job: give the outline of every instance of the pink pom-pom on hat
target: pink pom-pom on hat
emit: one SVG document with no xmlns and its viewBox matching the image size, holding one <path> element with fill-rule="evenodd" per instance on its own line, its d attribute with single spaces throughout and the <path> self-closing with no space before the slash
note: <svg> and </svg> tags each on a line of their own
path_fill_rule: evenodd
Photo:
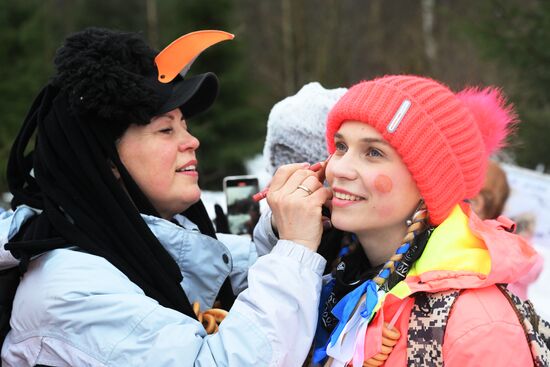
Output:
<svg viewBox="0 0 550 367">
<path fill-rule="evenodd" d="M 500 89 L 492 87 L 487 87 L 482 89 L 477 87 L 472 87 L 459 92 L 456 95 L 468 108 L 473 115 L 478 124 L 485 146 L 487 157 L 502 148 L 505 144 L 506 138 L 511 132 L 517 123 L 517 116 L 512 105 L 508 105 Z"/>
<path fill-rule="evenodd" d="M 511 127 L 516 121 L 512 106 L 508 106 L 497 88 L 469 89 L 457 94 L 442 84 L 429 78 L 407 75 L 393 75 L 359 83 L 354 86 L 340 99 L 329 113 L 326 132 L 328 151 L 334 153 L 334 135 L 345 121 L 361 121 L 376 128 L 401 157 L 413 177 L 426 204 L 432 224 L 438 225 L 446 218 L 456 204 L 477 194 L 483 185 L 489 155 L 502 146 Z"/>
</svg>

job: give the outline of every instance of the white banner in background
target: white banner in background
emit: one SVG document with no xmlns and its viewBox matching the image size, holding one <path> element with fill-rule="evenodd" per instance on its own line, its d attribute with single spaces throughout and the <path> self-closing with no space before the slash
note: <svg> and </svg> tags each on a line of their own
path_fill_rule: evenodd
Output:
<svg viewBox="0 0 550 367">
<path fill-rule="evenodd" d="M 535 246 L 550 249 L 550 175 L 545 174 L 531 170 L 507 164 L 502 164 L 502 168 L 505 170 L 511 190 L 510 195 L 505 207 L 504 214 L 515 221 L 518 226 L 518 231 L 528 237 Z"/>
<path fill-rule="evenodd" d="M 505 207 L 504 214 L 518 223 L 518 230 L 529 237 L 534 246 L 544 258 L 544 264 L 543 269 L 537 280 L 528 287 L 528 296 L 533 303 L 538 313 L 546 320 L 550 320 L 550 294 L 549 290 L 550 278 L 550 175 L 511 165 L 501 164 L 505 171 L 512 191 Z"/>
</svg>

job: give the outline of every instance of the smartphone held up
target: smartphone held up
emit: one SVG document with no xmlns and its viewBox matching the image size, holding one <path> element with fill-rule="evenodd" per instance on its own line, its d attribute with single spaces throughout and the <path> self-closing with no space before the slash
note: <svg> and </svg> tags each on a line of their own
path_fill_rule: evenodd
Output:
<svg viewBox="0 0 550 367">
<path fill-rule="evenodd" d="M 223 187 L 226 199 L 227 207 L 227 216 L 230 232 L 234 234 L 252 234 L 253 229 L 259 218 L 260 214 L 259 204 L 251 198 L 259 189 L 258 178 L 250 175 L 245 175 L 241 176 L 228 176 L 223 179 Z"/>
</svg>

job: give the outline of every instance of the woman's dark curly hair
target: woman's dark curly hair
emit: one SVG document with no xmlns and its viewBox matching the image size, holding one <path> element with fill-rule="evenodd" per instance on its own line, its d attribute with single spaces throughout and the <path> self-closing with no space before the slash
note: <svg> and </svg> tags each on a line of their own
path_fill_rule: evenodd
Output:
<svg viewBox="0 0 550 367">
<path fill-rule="evenodd" d="M 156 68 L 153 60 L 157 52 L 149 47 L 141 36 L 134 33 L 116 32 L 99 28 L 88 28 L 67 38 L 64 45 L 57 51 L 54 62 L 57 72 L 51 83 L 66 92 L 70 106 L 76 114 L 89 120 L 100 119 L 108 122 L 113 128 L 122 132 L 130 123 L 147 124 L 161 102 L 147 81 L 156 78 Z"/>
</svg>

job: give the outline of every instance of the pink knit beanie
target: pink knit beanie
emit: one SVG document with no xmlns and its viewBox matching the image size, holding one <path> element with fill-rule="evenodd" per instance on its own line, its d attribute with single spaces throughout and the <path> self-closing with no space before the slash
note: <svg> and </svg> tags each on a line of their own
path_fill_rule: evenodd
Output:
<svg viewBox="0 0 550 367">
<path fill-rule="evenodd" d="M 515 124 L 516 118 L 512 107 L 506 103 L 499 90 L 494 88 L 478 89 L 468 89 L 456 94 L 445 86 L 431 79 L 416 76 L 396 75 L 359 83 L 351 88 L 335 105 L 328 116 L 326 135 L 329 153 L 335 152 L 334 135 L 345 121 L 360 121 L 375 127 L 398 153 L 414 178 L 428 209 L 431 224 L 438 225 L 445 219 L 456 204 L 477 194 L 483 186 L 488 158 L 493 152 L 502 147 L 511 126 Z"/>
</svg>

